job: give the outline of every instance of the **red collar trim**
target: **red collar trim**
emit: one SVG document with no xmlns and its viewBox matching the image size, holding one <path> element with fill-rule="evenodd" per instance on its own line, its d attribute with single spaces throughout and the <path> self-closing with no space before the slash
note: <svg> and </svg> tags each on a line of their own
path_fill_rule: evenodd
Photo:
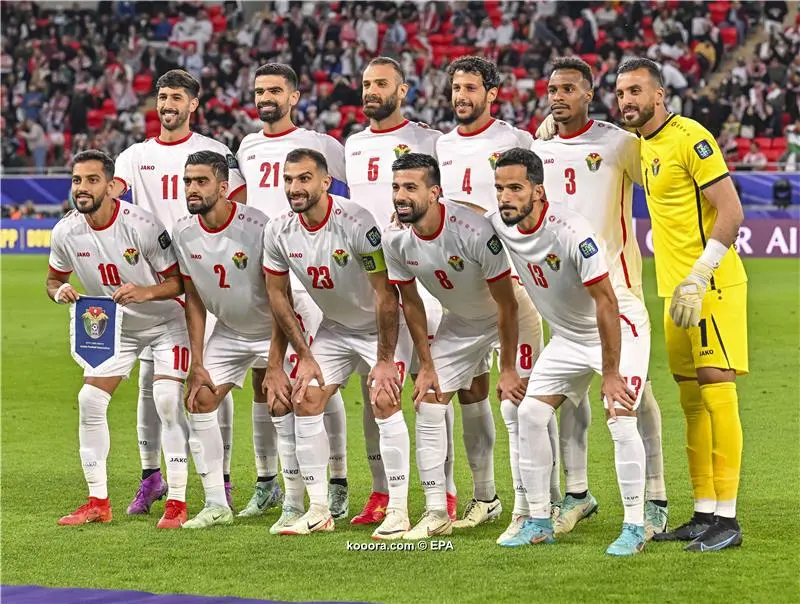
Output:
<svg viewBox="0 0 800 604">
<path fill-rule="evenodd" d="M 463 137 L 469 137 L 476 136 L 482 133 L 488 129 L 492 125 L 496 122 L 496 118 L 491 118 L 487 124 L 478 130 L 474 132 L 470 133 L 465 133 L 461 131 L 460 125 L 456 130 L 458 134 Z"/>
<path fill-rule="evenodd" d="M 380 134 L 389 133 L 397 130 L 404 127 L 409 123 L 409 119 L 404 119 L 402 123 L 394 127 L 386 129 L 376 129 L 370 126 L 370 131 L 375 134 Z"/>
<path fill-rule="evenodd" d="M 236 202 L 232 202 L 232 208 L 230 214 L 224 223 L 220 227 L 216 228 L 211 228 L 206 225 L 203 221 L 200 215 L 198 213 L 198 219 L 199 223 L 203 230 L 209 233 L 213 234 L 218 233 L 226 229 L 230 225 L 234 218 L 237 212 L 237 206 Z"/>
<path fill-rule="evenodd" d="M 185 137 L 179 140 L 171 142 L 163 141 L 158 137 L 155 138 L 155 141 L 159 144 L 165 146 L 172 146 L 180 144 L 185 142 L 191 138 L 194 133 L 191 130 Z"/>
<path fill-rule="evenodd" d="M 328 205 L 324 219 L 317 225 L 312 227 L 307 224 L 304 219 L 302 213 L 298 215 L 300 222 L 304 228 L 310 232 L 315 232 L 321 229 L 326 225 L 328 221 L 332 211 L 333 201 L 332 197 L 328 194 Z"/>
<path fill-rule="evenodd" d="M 541 226 L 543 222 L 549 206 L 549 202 L 545 202 L 544 205 L 543 210 L 537 222 L 531 230 L 524 230 L 518 223 L 517 227 L 520 233 L 527 235 L 535 233 Z"/>
<path fill-rule="evenodd" d="M 440 208 L 440 223 L 437 229 L 433 234 L 429 235 L 423 235 L 419 233 L 412 227 L 412 230 L 417 237 L 423 240 L 430 241 L 436 239 L 440 235 L 443 230 L 445 223 L 445 216 L 446 212 L 445 205 L 440 202 L 439 204 Z"/>
<path fill-rule="evenodd" d="M 276 138 L 284 136 L 298 129 L 297 125 L 292 127 L 282 132 L 274 134 L 269 134 L 262 130 L 263 136 L 267 138 Z"/>
<path fill-rule="evenodd" d="M 90 224 L 87 219 L 87 224 L 95 231 L 102 231 L 107 229 L 113 225 L 119 213 L 120 205 L 120 201 L 117 199 L 115 199 L 115 203 L 116 203 L 114 211 L 110 220 L 106 225 L 99 227 L 95 227 Z"/>
<path fill-rule="evenodd" d="M 571 139 L 579 136 L 583 134 L 589 130 L 594 123 L 594 119 L 590 119 L 584 127 L 572 134 L 568 135 L 557 135 L 562 139 Z"/>
</svg>

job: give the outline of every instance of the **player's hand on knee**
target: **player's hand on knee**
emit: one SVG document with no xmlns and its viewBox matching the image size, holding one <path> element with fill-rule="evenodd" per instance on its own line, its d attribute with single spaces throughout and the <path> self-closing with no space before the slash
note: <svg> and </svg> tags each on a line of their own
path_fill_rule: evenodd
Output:
<svg viewBox="0 0 800 604">
<path fill-rule="evenodd" d="M 415 410 L 419 411 L 419 405 L 427 394 L 433 391 L 437 402 L 442 402 L 442 395 L 438 380 L 438 376 L 433 366 L 421 366 L 414 383 L 412 395 L 414 402 Z"/>
<path fill-rule="evenodd" d="M 610 418 L 616 418 L 615 404 L 619 404 L 626 409 L 633 410 L 637 396 L 628 388 L 626 380 L 617 372 L 613 373 L 604 373 L 602 379 L 601 393 L 603 397 Z"/>
<path fill-rule="evenodd" d="M 551 140 L 557 133 L 557 125 L 551 113 L 545 119 L 537 129 L 535 134 L 535 138 L 541 140 Z"/>
<path fill-rule="evenodd" d="M 304 356 L 299 359 L 297 370 L 297 374 L 291 396 L 293 401 L 302 403 L 305 399 L 306 391 L 309 386 L 323 387 L 325 384 L 322 372 L 320 367 L 313 356 Z"/>
<path fill-rule="evenodd" d="M 202 365 L 193 365 L 189 374 L 186 385 L 185 396 L 185 406 L 190 413 L 196 413 L 201 411 L 197 397 L 202 388 L 208 388 L 213 394 L 217 395 L 217 388 L 213 382 L 207 370 Z"/>
<path fill-rule="evenodd" d="M 292 405 L 291 401 L 292 393 L 292 387 L 288 377 L 282 367 L 269 367 L 266 372 L 262 384 L 262 391 L 266 394 L 267 398 L 268 406 L 270 410 L 275 406 L 276 402 L 285 407 L 291 409 Z"/>
<path fill-rule="evenodd" d="M 524 398 L 526 391 L 525 383 L 515 369 L 508 369 L 501 372 L 496 388 L 496 392 L 499 400 L 510 400 L 518 405 Z"/>
<path fill-rule="evenodd" d="M 370 396 L 372 405 L 376 405 L 379 393 L 385 392 L 392 406 L 398 406 L 400 403 L 400 397 L 401 387 L 399 375 L 397 368 L 393 362 L 384 360 L 377 362 L 368 375 L 368 383 L 370 386 Z"/>
</svg>

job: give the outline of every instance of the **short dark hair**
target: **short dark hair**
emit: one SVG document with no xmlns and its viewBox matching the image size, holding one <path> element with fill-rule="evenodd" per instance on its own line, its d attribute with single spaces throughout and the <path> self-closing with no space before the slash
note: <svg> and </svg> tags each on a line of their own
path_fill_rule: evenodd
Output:
<svg viewBox="0 0 800 604">
<path fill-rule="evenodd" d="M 88 149 L 76 154 L 73 159 L 73 167 L 78 164 L 93 161 L 97 161 L 101 162 L 103 169 L 103 173 L 107 180 L 111 180 L 114 178 L 115 170 L 115 164 L 110 155 L 103 151 L 95 149 Z"/>
<path fill-rule="evenodd" d="M 441 186 L 440 168 L 437 161 L 433 156 L 421 153 L 406 153 L 393 162 L 391 168 L 393 172 L 403 170 L 418 169 L 422 169 L 426 170 L 426 183 L 429 187 L 434 186 Z"/>
<path fill-rule="evenodd" d="M 186 161 L 185 166 L 194 165 L 202 165 L 209 166 L 217 179 L 223 181 L 228 181 L 229 175 L 229 168 L 227 158 L 219 153 L 208 150 L 202 150 L 193 153 L 188 156 Z"/>
<path fill-rule="evenodd" d="M 328 171 L 328 164 L 323 154 L 315 150 L 307 148 L 298 148 L 289 152 L 286 156 L 284 163 L 297 163 L 305 159 L 311 159 L 315 164 L 317 168 L 323 170 L 327 175 Z"/>
<path fill-rule="evenodd" d="M 532 184 L 537 185 L 543 184 L 544 173 L 543 172 L 543 164 L 540 158 L 533 151 L 518 147 L 507 150 L 502 153 L 496 161 L 495 165 L 495 169 L 504 167 L 520 165 L 526 167 L 526 174 L 527 178 Z"/>
<path fill-rule="evenodd" d="M 294 69 L 289 65 L 281 63 L 266 63 L 257 68 L 255 74 L 255 78 L 262 76 L 276 75 L 284 78 L 287 82 L 292 90 L 296 90 L 298 87 L 298 76 Z"/>
<path fill-rule="evenodd" d="M 180 69 L 174 69 L 167 72 L 158 79 L 156 83 L 156 90 L 158 92 L 162 88 L 184 89 L 191 99 L 198 97 L 201 86 L 199 81 L 187 71 Z"/>
<path fill-rule="evenodd" d="M 588 83 L 590 87 L 593 87 L 593 76 L 591 67 L 583 60 L 578 57 L 559 57 L 554 60 L 550 76 L 552 77 L 553 73 L 558 70 L 571 70 L 578 71 Z"/>
<path fill-rule="evenodd" d="M 372 59 L 367 66 L 367 68 L 373 65 L 387 65 L 391 67 L 395 70 L 399 77 L 401 82 L 405 82 L 405 74 L 400 64 L 394 59 L 390 57 L 384 56 L 379 56 Z"/>
<path fill-rule="evenodd" d="M 461 56 L 449 64 L 447 71 L 451 85 L 455 72 L 460 71 L 467 73 L 479 74 L 482 78 L 484 87 L 487 91 L 493 88 L 498 88 L 500 83 L 499 73 L 495 64 L 487 60 L 480 57 L 470 56 Z"/>
<path fill-rule="evenodd" d="M 617 75 L 643 69 L 647 70 L 660 88 L 664 86 L 660 68 L 656 62 L 646 58 L 631 58 L 619 65 L 617 71 Z"/>
</svg>

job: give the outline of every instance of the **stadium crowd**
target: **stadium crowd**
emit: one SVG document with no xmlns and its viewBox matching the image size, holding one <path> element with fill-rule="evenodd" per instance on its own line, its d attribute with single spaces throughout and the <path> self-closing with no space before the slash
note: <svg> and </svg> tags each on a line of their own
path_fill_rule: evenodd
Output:
<svg viewBox="0 0 800 604">
<path fill-rule="evenodd" d="M 133 143 L 158 134 L 159 123 L 152 100 L 152 83 L 170 68 L 183 67 L 201 80 L 203 91 L 194 130 L 222 141 L 235 151 L 244 135 L 260 128 L 251 90 L 255 68 L 266 61 L 288 62 L 300 76 L 301 99 L 295 123 L 342 139 L 363 128 L 359 86 L 362 67 L 378 53 L 399 59 L 411 84 L 405 115 L 445 131 L 454 126 L 445 67 L 453 57 L 477 53 L 497 62 L 503 74 L 495 115 L 533 132 L 548 112 L 545 76 L 554 57 L 577 54 L 594 66 L 596 93 L 590 114 L 599 119 L 616 120 L 618 112 L 614 95 L 616 65 L 630 56 L 647 56 L 662 63 L 669 109 L 697 119 L 715 134 L 730 160 L 758 166 L 784 158 L 795 165 L 800 133 L 800 22 L 785 28 L 786 2 L 506 2 L 260 2 L 255 13 L 235 1 L 209 5 L 199 2 L 99 2 L 96 9 L 62 9 L 35 2 L 3 3 L 2 73 L 2 164 L 5 169 L 32 166 L 40 173 L 67 165 L 74 154 L 88 148 L 103 148 L 115 156 Z M 725 53 L 742 43 L 752 28 L 765 26 L 771 34 L 750 59 L 741 59 L 717 90 L 699 93 Z M 783 140 L 764 148 L 763 138 Z M 790 145 L 783 135 L 788 125 Z"/>
</svg>

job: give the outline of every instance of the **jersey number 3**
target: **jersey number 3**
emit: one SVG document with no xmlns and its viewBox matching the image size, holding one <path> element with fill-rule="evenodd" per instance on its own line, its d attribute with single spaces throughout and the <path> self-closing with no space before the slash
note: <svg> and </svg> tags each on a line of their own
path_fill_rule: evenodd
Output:
<svg viewBox="0 0 800 604">
<path fill-rule="evenodd" d="M 566 168 L 564 174 L 565 180 L 566 178 L 565 189 L 567 194 L 571 195 L 575 194 L 576 190 L 576 180 L 575 182 L 576 174 L 574 168 Z"/>
</svg>

